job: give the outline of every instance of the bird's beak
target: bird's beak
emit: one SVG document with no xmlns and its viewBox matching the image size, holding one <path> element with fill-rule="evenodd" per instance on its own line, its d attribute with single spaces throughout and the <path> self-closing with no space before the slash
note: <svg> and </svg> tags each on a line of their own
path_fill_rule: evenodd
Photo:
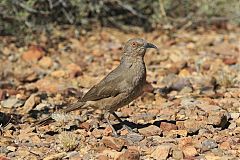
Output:
<svg viewBox="0 0 240 160">
<path fill-rule="evenodd" d="M 158 49 L 156 46 L 151 43 L 147 43 L 145 47 L 148 48 L 153 48 Z"/>
</svg>

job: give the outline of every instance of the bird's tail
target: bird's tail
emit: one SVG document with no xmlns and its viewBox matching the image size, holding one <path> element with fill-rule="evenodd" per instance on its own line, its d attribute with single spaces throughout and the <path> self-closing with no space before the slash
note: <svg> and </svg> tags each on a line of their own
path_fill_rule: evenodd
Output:
<svg viewBox="0 0 240 160">
<path fill-rule="evenodd" d="M 83 102 L 77 102 L 71 105 L 67 108 L 62 110 L 63 113 L 68 113 L 72 111 L 77 110 L 81 108 L 86 108 L 83 106 L 87 103 Z M 53 120 L 52 116 L 47 116 L 49 117 L 46 117 L 40 120 L 35 122 L 34 125 L 41 125 L 48 124 L 52 122 L 53 122 Z"/>
<path fill-rule="evenodd" d="M 81 108 L 85 108 L 86 107 L 82 107 L 87 103 L 85 102 L 77 102 L 73 104 L 72 105 L 65 109 L 64 110 L 65 113 L 69 113 L 69 112 L 77 110 Z"/>
</svg>

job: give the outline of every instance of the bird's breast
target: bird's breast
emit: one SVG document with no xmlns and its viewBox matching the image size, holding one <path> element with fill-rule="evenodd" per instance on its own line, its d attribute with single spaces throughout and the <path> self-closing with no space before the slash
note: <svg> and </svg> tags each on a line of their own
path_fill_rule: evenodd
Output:
<svg viewBox="0 0 240 160">
<path fill-rule="evenodd" d="M 137 87 L 138 89 L 136 90 L 141 90 L 144 86 L 146 82 L 146 71 L 145 64 L 143 63 L 136 63 L 138 64 L 133 64 L 129 71 L 131 73 L 129 73 L 131 76 L 131 83 L 133 87 L 133 88 L 135 91 Z"/>
</svg>

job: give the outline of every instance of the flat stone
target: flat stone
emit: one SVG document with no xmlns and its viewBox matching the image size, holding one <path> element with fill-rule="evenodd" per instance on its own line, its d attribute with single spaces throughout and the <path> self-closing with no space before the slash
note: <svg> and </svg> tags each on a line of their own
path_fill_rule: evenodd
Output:
<svg viewBox="0 0 240 160">
<path fill-rule="evenodd" d="M 149 136 L 160 135 L 161 135 L 162 131 L 160 128 L 154 125 L 151 125 L 145 128 L 138 129 L 139 133 L 147 137 Z"/>
<path fill-rule="evenodd" d="M 163 131 L 177 130 L 177 126 L 174 124 L 165 122 L 161 122 L 160 127 L 162 130 Z"/>
<path fill-rule="evenodd" d="M 187 146 L 183 148 L 183 153 L 185 158 L 192 157 L 196 156 L 198 153 L 195 147 L 191 146 Z"/>
<path fill-rule="evenodd" d="M 208 117 L 207 123 L 210 124 L 221 127 L 224 127 L 225 126 L 227 122 L 229 117 L 226 116 L 224 112 L 212 112 Z"/>
<path fill-rule="evenodd" d="M 180 148 L 184 148 L 186 146 L 191 145 L 193 141 L 192 138 L 193 137 L 182 137 L 184 138 L 180 138 L 178 141 L 178 144 Z"/>
<path fill-rule="evenodd" d="M 165 144 L 157 146 L 155 150 L 154 150 L 150 156 L 151 157 L 155 159 L 162 160 L 166 160 L 169 154 L 170 150 L 172 147 L 172 146 L 168 144 Z"/>
<path fill-rule="evenodd" d="M 206 104 L 198 104 L 197 106 L 203 110 L 208 113 L 216 111 L 219 111 L 221 108 L 219 106 Z"/>
<path fill-rule="evenodd" d="M 182 160 L 183 158 L 183 152 L 180 150 L 173 150 L 172 153 L 172 158 L 176 160 Z"/>
<path fill-rule="evenodd" d="M 208 154 L 204 156 L 206 159 L 207 160 L 220 160 L 222 158 L 220 156 L 216 156 L 212 154 Z"/>
<path fill-rule="evenodd" d="M 139 142 L 144 139 L 144 136 L 140 134 L 136 133 L 131 133 L 127 134 L 127 140 L 132 142 L 135 143 Z"/>
<path fill-rule="evenodd" d="M 103 144 L 108 147 L 117 151 L 121 151 L 122 147 L 126 144 L 126 141 L 122 139 L 108 136 L 109 137 L 104 136 L 102 140 Z"/>
<path fill-rule="evenodd" d="M 184 125 L 185 129 L 189 132 L 187 133 L 194 133 L 198 131 L 200 129 L 205 125 L 205 122 L 203 121 L 197 121 L 193 119 L 189 119 L 185 121 L 184 120 Z"/>
</svg>

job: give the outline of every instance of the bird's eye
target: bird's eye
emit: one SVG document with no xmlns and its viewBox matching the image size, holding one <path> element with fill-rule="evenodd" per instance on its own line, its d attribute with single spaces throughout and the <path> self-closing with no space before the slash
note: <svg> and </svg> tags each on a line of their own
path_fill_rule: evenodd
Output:
<svg viewBox="0 0 240 160">
<path fill-rule="evenodd" d="M 132 42 L 131 46 L 132 45 L 134 47 L 138 46 L 137 45 L 137 43 L 136 42 Z"/>
</svg>

